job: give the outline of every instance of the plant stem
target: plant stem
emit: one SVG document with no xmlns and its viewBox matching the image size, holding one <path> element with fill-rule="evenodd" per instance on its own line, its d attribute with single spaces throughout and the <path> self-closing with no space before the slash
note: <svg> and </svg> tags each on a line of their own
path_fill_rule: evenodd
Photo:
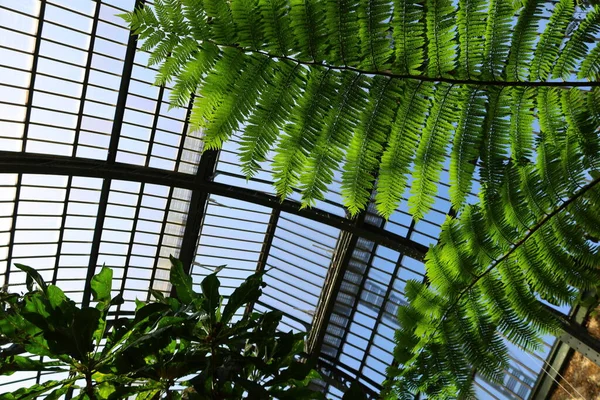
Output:
<svg viewBox="0 0 600 400">
<path fill-rule="evenodd" d="M 205 40 L 202 42 L 211 44 L 221 48 L 233 48 L 246 53 L 259 54 L 274 59 L 286 60 L 310 67 L 321 67 L 339 71 L 349 71 L 365 75 L 379 75 L 394 79 L 414 80 L 428 82 L 445 83 L 463 85 L 488 86 L 509 87 L 562 87 L 566 88 L 575 87 L 600 87 L 600 81 L 560 81 L 556 82 L 540 81 L 507 81 L 464 79 L 448 77 L 435 77 L 423 75 L 400 74 L 389 71 L 367 70 L 355 67 L 344 65 L 332 65 L 314 61 L 301 60 L 293 57 L 272 54 L 265 51 L 242 47 L 234 44 L 224 44 L 209 40 Z"/>
<path fill-rule="evenodd" d="M 91 377 L 91 373 L 87 370 L 85 374 L 86 384 L 86 391 L 88 395 L 88 397 L 92 400 L 97 400 L 94 391 L 93 386 L 93 382 Z"/>
<path fill-rule="evenodd" d="M 553 211 L 546 215 L 532 227 L 528 230 L 526 234 L 518 241 L 505 253 L 501 257 L 497 259 L 483 272 L 479 275 L 466 287 L 462 290 L 456 298 L 445 311 L 441 317 L 439 322 L 433 332 L 429 337 L 429 341 L 422 347 L 424 348 L 435 336 L 435 335 L 450 312 L 463 298 L 466 293 L 471 289 L 484 277 L 492 271 L 511 255 L 540 229 L 555 216 L 564 210 L 570 205 L 590 190 L 600 182 L 600 176 L 584 186 L 571 197 L 564 201 L 560 206 L 556 207 Z"/>
</svg>

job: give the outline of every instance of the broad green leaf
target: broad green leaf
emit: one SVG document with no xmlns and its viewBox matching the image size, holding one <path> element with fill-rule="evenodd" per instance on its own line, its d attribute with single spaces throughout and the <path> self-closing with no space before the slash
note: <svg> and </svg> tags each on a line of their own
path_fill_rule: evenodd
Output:
<svg viewBox="0 0 600 400">
<path fill-rule="evenodd" d="M 171 284 L 175 287 L 178 298 L 185 304 L 191 304 L 196 295 L 193 291 L 193 285 L 192 278 L 184 272 L 183 266 L 181 262 L 170 255 L 171 266 L 172 265 L 170 276 L 170 280 Z"/>
<path fill-rule="evenodd" d="M 221 322 L 224 323 L 228 323 L 238 309 L 244 305 L 256 301 L 261 294 L 261 289 L 262 280 L 260 276 L 254 274 L 247 279 L 237 288 L 234 291 L 229 298 L 222 315 Z"/>
<path fill-rule="evenodd" d="M 217 274 L 210 274 L 204 278 L 201 284 L 202 292 L 205 298 L 202 304 L 202 307 L 207 313 L 213 322 L 216 320 L 216 310 L 219 304 L 220 298 L 219 293 L 219 289 L 220 283 L 216 275 Z"/>
<path fill-rule="evenodd" d="M 47 291 L 47 295 L 50 305 L 54 308 L 59 308 L 67 299 L 63 291 L 58 287 L 54 285 L 49 285 Z"/>
<path fill-rule="evenodd" d="M 60 367 L 66 367 L 64 363 L 60 362 L 43 362 L 32 358 L 16 355 L 12 356 L 9 356 L 0 361 L 0 375 L 11 375 L 15 372 L 26 371 L 66 371 L 68 370 Z"/>
<path fill-rule="evenodd" d="M 33 289 L 33 282 L 34 280 L 45 294 L 47 290 L 47 285 L 44 280 L 38 272 L 34 269 L 28 266 L 21 264 L 16 263 L 15 266 L 27 274 L 26 283 L 27 288 L 30 293 Z"/>
<path fill-rule="evenodd" d="M 91 288 L 93 296 L 94 301 L 102 302 L 106 302 L 110 301 L 110 297 L 111 293 L 113 272 L 110 268 L 103 266 L 100 273 L 94 276 L 91 281 Z"/>
<path fill-rule="evenodd" d="M 79 357 L 75 357 L 81 360 L 86 360 L 88 352 L 92 351 L 94 347 L 93 342 L 93 334 L 97 329 L 100 321 L 101 315 L 100 311 L 95 308 L 89 307 L 80 310 L 75 316 L 71 330 L 72 335 Z"/>
</svg>

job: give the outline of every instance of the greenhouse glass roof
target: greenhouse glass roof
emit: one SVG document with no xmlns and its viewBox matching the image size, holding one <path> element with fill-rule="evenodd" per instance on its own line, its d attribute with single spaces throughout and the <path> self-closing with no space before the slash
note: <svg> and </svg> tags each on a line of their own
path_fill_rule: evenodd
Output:
<svg viewBox="0 0 600 400">
<path fill-rule="evenodd" d="M 64 0 L 0 0 L 0 283 L 13 291 L 25 290 L 25 274 L 14 267 L 17 262 L 36 268 L 47 281 L 60 285 L 71 298 L 86 306 L 90 301 L 90 280 L 103 264 L 115 269 L 116 287 L 126 300 L 115 312 L 115 318 L 135 310 L 135 299 L 148 300 L 150 288 L 169 293 L 169 254 L 181 259 L 196 284 L 218 267 L 225 265 L 218 275 L 226 294 L 257 270 L 266 270 L 266 290 L 254 310 L 278 309 L 285 313 L 280 329 L 308 332 L 308 349 L 317 353 L 325 379 L 320 383 L 330 398 L 341 398 L 345 383 L 356 377 L 373 397 L 380 391 L 387 366 L 392 365 L 397 306 L 404 303 L 403 289 L 407 279 L 424 279 L 424 252 L 437 241 L 440 227 L 450 210 L 447 169 L 443 174 L 433 211 L 416 224 L 409 215 L 404 201 L 387 222 L 379 217 L 373 207 L 352 219 L 347 216 L 341 201 L 338 174 L 325 199 L 310 209 L 301 209 L 298 194 L 282 202 L 275 196 L 269 167 L 247 181 L 237 162 L 238 142 L 234 137 L 220 152 L 202 151 L 201 132 L 188 132 L 187 117 L 191 109 L 169 109 L 169 87 L 153 87 L 156 70 L 146 67 L 148 58 L 117 14 L 132 10 L 139 0 L 70 1 Z M 476 379 L 480 398 L 529 398 L 555 338 L 548 338 L 543 350 L 533 355 L 511 345 L 512 364 L 502 387 Z M 22 373 L 0 378 L 0 392 L 53 377 Z"/>
</svg>

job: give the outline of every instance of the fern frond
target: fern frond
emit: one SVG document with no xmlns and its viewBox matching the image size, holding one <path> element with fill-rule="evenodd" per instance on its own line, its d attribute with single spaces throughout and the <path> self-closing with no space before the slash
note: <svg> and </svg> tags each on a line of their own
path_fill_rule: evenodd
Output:
<svg viewBox="0 0 600 400">
<path fill-rule="evenodd" d="M 369 101 L 361 116 L 360 121 L 349 146 L 344 167 L 341 190 L 345 200 L 345 204 L 351 214 L 355 214 L 364 209 L 370 200 L 378 164 L 391 128 L 389 122 L 394 120 L 397 108 L 396 100 L 399 96 L 398 82 L 377 75 L 372 81 L 369 91 Z"/>
<path fill-rule="evenodd" d="M 334 1 L 328 1 L 326 5 L 326 16 L 325 20 L 331 46 L 330 51 L 330 58 L 333 63 L 347 66 L 350 65 L 359 65 L 359 48 L 360 50 L 359 36 L 356 34 L 359 30 L 358 18 L 357 16 L 359 4 L 359 0 L 336 0 Z"/>
<path fill-rule="evenodd" d="M 305 77 L 306 71 L 297 64 L 283 63 L 279 67 L 280 71 L 276 74 L 274 79 L 265 90 L 258 101 L 258 105 L 249 118 L 241 138 L 240 151 L 240 160 L 243 173 L 250 179 L 259 169 L 259 163 L 265 161 L 268 152 L 276 141 L 279 131 L 283 128 L 288 117 L 306 82 Z"/>
<path fill-rule="evenodd" d="M 304 167 L 307 155 L 311 152 L 316 144 L 316 139 L 321 131 L 323 122 L 332 105 L 331 99 L 335 96 L 335 91 L 339 84 L 337 74 L 329 69 L 325 70 L 312 70 L 307 77 L 308 81 L 305 93 L 299 100 L 299 104 L 290 114 L 290 123 L 285 126 L 283 135 L 277 147 L 273 163 L 273 172 L 274 182 L 278 195 L 284 198 L 291 194 L 294 187 L 298 182 L 300 174 Z"/>
<path fill-rule="evenodd" d="M 566 35 L 566 31 L 569 24 L 573 19 L 573 15 L 575 10 L 574 6 L 575 2 L 571 0 L 560 0 L 556 5 L 544 30 L 539 39 L 531 67 L 530 79 L 545 81 L 549 76 L 552 71 L 555 62 L 559 55 L 561 45 Z"/>
<path fill-rule="evenodd" d="M 460 68 L 466 72 L 464 74 L 469 80 L 480 75 L 483 62 L 484 39 L 486 27 L 485 16 L 486 0 L 460 0 L 456 17 L 458 29 Z"/>
<path fill-rule="evenodd" d="M 575 70 L 579 61 L 586 56 L 588 49 L 587 44 L 593 41 L 600 31 L 600 7 L 595 6 L 592 11 L 587 14 L 584 20 L 580 22 L 576 29 L 566 43 L 564 47 L 561 51 L 560 55 L 553 69 L 553 77 L 558 78 L 567 79 Z"/>
<path fill-rule="evenodd" d="M 204 10 L 204 5 L 202 0 L 181 0 L 182 6 L 182 11 L 185 18 L 189 21 L 190 31 L 192 35 L 197 41 L 201 41 L 207 39 L 209 36 L 210 31 L 206 14 Z"/>
<path fill-rule="evenodd" d="M 566 128 L 566 121 L 561 109 L 561 90 L 557 88 L 541 87 L 538 90 L 537 100 L 538 118 L 541 130 L 542 140 L 553 144 L 557 144 L 565 134 Z"/>
<path fill-rule="evenodd" d="M 238 0 L 230 4 L 232 18 L 236 28 L 237 38 L 237 42 L 244 47 L 254 49 L 262 49 L 263 41 L 263 21 L 258 11 L 258 0 Z"/>
<path fill-rule="evenodd" d="M 359 2 L 358 9 L 358 18 L 359 34 L 361 50 L 361 59 L 365 60 L 361 63 L 361 67 L 375 71 L 388 70 L 390 58 L 392 51 L 388 37 L 388 26 L 387 22 L 391 16 L 391 5 L 389 1 L 383 0 L 364 0 Z"/>
<path fill-rule="evenodd" d="M 407 74 L 417 75 L 421 72 L 425 57 L 425 24 L 421 23 L 424 17 L 424 0 L 410 1 L 394 0 L 392 35 L 394 41 L 395 53 L 395 57 L 392 69 L 400 73 Z"/>
<path fill-rule="evenodd" d="M 485 91 L 481 88 L 472 86 L 463 88 L 464 93 L 462 96 L 464 100 L 459 107 L 461 112 L 454 137 L 452 151 L 450 161 L 450 187 L 449 192 L 451 203 L 455 210 L 460 210 L 464 204 L 468 193 L 472 185 L 476 162 L 479 156 L 479 150 L 482 139 L 485 113 L 486 99 Z"/>
<path fill-rule="evenodd" d="M 414 179 L 411 189 L 411 196 L 409 200 L 409 208 L 413 217 L 417 220 L 421 219 L 429 210 L 434 201 L 434 196 L 437 191 L 437 186 L 443 165 L 449 139 L 454 130 L 453 123 L 453 117 L 456 111 L 457 105 L 461 102 L 459 89 L 453 85 L 441 84 L 436 88 L 431 112 L 428 118 L 417 150 L 413 175 Z"/>
<path fill-rule="evenodd" d="M 509 113 L 509 94 L 507 90 L 493 88 L 489 92 L 488 104 L 484 124 L 482 147 L 480 152 L 481 164 L 481 183 L 490 194 L 500 185 L 502 178 L 502 173 L 505 164 L 508 159 L 508 152 L 510 124 L 507 120 Z"/>
<path fill-rule="evenodd" d="M 600 165 L 598 161 L 600 150 L 600 135 L 597 130 L 598 126 L 586 108 L 586 104 L 585 93 L 579 89 L 574 88 L 562 92 L 562 109 L 565 115 L 568 125 L 567 135 L 572 134 L 576 137 L 586 158 L 589 162 L 591 167 L 598 169 Z"/>
<path fill-rule="evenodd" d="M 236 31 L 236 27 L 233 19 L 229 0 L 203 0 L 205 12 L 210 21 L 210 28 L 211 38 L 215 41 L 225 44 L 231 44 L 235 43 L 237 38 Z"/>
<path fill-rule="evenodd" d="M 543 10 L 544 3 L 538 0 L 526 0 L 524 6 L 521 10 L 516 24 L 513 31 L 511 48 L 507 62 L 506 71 L 508 80 L 517 81 L 523 80 L 527 78 L 529 73 L 530 64 L 534 54 L 534 44 L 537 38 L 538 26 Z"/>
<path fill-rule="evenodd" d="M 289 51 L 292 46 L 292 39 L 290 35 L 290 28 L 289 5 L 286 0 L 258 0 L 259 7 L 263 23 L 263 32 L 265 40 L 265 49 L 270 52 L 287 56 Z"/>
<path fill-rule="evenodd" d="M 295 39 L 296 45 L 299 51 L 298 57 L 304 60 L 321 61 L 327 53 L 327 48 L 325 26 L 324 19 L 325 15 L 322 2 L 315 0 L 290 0 L 291 7 L 290 12 L 290 27 Z"/>
<path fill-rule="evenodd" d="M 512 8 L 508 1 L 504 0 L 490 0 L 489 5 L 487 23 L 485 37 L 483 75 L 497 81 L 501 78 L 510 48 L 510 44 L 513 12 Z"/>
<path fill-rule="evenodd" d="M 174 86 L 170 94 L 170 107 L 183 107 L 190 98 L 196 91 L 205 73 L 211 69 L 220 57 L 219 50 L 216 46 L 208 44 L 203 46 L 202 51 L 198 51 L 191 60 L 186 63 L 183 67 L 180 75 L 176 77 Z"/>
<path fill-rule="evenodd" d="M 198 95 L 195 99 L 189 121 L 191 132 L 207 126 L 210 122 L 212 117 L 217 111 L 222 102 L 235 86 L 235 83 L 240 76 L 248 59 L 244 54 L 235 49 L 227 48 L 223 51 L 222 57 L 215 63 L 211 72 L 206 78 L 198 91 Z M 214 148 L 219 148 L 219 143 L 214 143 Z"/>
<path fill-rule="evenodd" d="M 403 92 L 395 122 L 392 127 L 389 140 L 382 156 L 378 174 L 377 191 L 375 198 L 378 212 L 383 216 L 387 218 L 394 212 L 405 190 L 411 163 L 413 161 L 421 129 L 424 124 L 429 104 L 429 98 L 433 92 L 431 84 L 414 81 L 408 81 L 403 88 Z"/>
<path fill-rule="evenodd" d="M 533 155 L 533 129 L 534 117 L 533 113 L 535 92 L 534 88 L 513 88 L 512 93 L 510 131 L 511 158 L 518 164 L 522 165 L 530 162 Z"/>
<path fill-rule="evenodd" d="M 174 76 L 178 76 L 181 74 L 181 70 L 195 55 L 198 51 L 198 46 L 197 41 L 189 37 L 186 37 L 181 41 L 172 49 L 172 53 L 160 67 L 159 67 L 155 82 L 154 84 L 158 86 L 164 85 L 170 82 Z"/>
<path fill-rule="evenodd" d="M 300 177 L 300 187 L 302 194 L 302 201 L 304 205 L 313 206 L 316 199 L 322 199 L 327 187 L 333 180 L 333 174 L 341 162 L 345 151 L 352 138 L 352 134 L 358 122 L 358 116 L 365 99 L 365 77 L 360 74 L 347 73 L 342 78 L 341 85 L 343 91 L 338 92 L 338 96 L 332 99 L 335 106 L 327 116 L 322 133 L 318 137 L 317 142 L 307 159 L 305 168 Z"/>
<path fill-rule="evenodd" d="M 427 68 L 427 75 L 434 77 L 444 77 L 449 76 L 449 73 L 455 69 L 456 50 L 454 17 L 456 12 L 451 0 L 426 0 L 426 31 L 428 42 L 427 50 L 429 62 Z"/>
<path fill-rule="evenodd" d="M 204 127 L 204 142 L 208 149 L 217 149 L 222 147 L 223 142 L 227 140 L 238 128 L 239 124 L 245 120 L 256 103 L 258 98 L 266 86 L 266 81 L 270 75 L 274 75 L 273 63 L 271 59 L 267 57 L 255 56 L 250 56 L 246 61 L 239 77 L 231 86 L 210 117 L 205 117 L 207 122 Z"/>
</svg>

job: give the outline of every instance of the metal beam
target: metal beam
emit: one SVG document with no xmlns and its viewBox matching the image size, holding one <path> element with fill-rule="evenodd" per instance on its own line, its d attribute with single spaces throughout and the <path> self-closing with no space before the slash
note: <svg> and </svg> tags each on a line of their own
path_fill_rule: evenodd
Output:
<svg viewBox="0 0 600 400">
<path fill-rule="evenodd" d="M 209 195 L 207 191 L 202 189 L 204 184 L 211 181 L 217 161 L 218 150 L 205 151 L 202 155 L 197 172 L 193 180 L 197 186 L 192 193 L 182 243 L 178 259 L 182 262 L 185 274 L 191 274 L 191 267 L 194 260 L 197 245 Z M 172 295 L 176 294 L 172 288 Z"/>
<path fill-rule="evenodd" d="M 129 85 L 134 63 L 134 59 L 137 47 L 137 35 L 131 35 L 128 40 L 123 68 L 122 76 L 116 105 L 108 151 L 107 160 L 102 162 L 107 165 L 115 165 L 116 157 L 129 89 Z M 87 273 L 82 300 L 83 307 L 88 307 L 91 299 L 91 281 L 97 266 L 102 233 L 105 219 L 112 177 L 104 177 L 99 204 Z M 136 0 L 135 5 L 136 8 L 142 6 L 146 0 Z M 96 7 L 102 7 L 98 3 Z M 92 42 L 96 39 L 92 36 Z"/>
<path fill-rule="evenodd" d="M 290 200 L 282 200 L 278 197 L 256 190 L 237 187 L 213 181 L 199 181 L 194 179 L 188 174 L 115 162 L 111 163 L 101 160 L 83 159 L 60 156 L 28 153 L 20 153 L 0 151 L 0 171 L 6 172 L 66 175 L 97 177 L 108 179 L 116 179 L 150 183 L 168 186 L 172 186 L 194 190 L 198 189 L 208 193 L 227 197 L 260 205 L 303 217 L 352 233 L 419 260 L 423 260 L 427 247 L 402 236 L 368 224 L 356 225 L 354 221 L 337 215 L 313 208 L 302 208 L 300 203 Z"/>
<path fill-rule="evenodd" d="M 260 255 L 257 264 L 256 272 L 260 273 L 264 271 L 266 267 L 275 233 L 279 219 L 280 213 L 280 209 L 272 209 L 270 217 L 267 228 L 265 234 L 265 238 L 262 246 Z M 245 311 L 245 315 L 250 315 L 254 308 L 255 303 L 254 302 L 247 304 Z"/>
<path fill-rule="evenodd" d="M 558 378 L 560 379 L 559 375 L 564 368 L 565 364 L 571 357 L 574 351 L 563 339 L 570 335 L 565 331 L 560 335 L 556 341 L 538 378 L 528 399 L 535 400 L 543 400 L 547 399 L 556 387 Z M 583 307 L 574 307 L 568 318 L 569 323 L 580 328 L 588 314 L 588 309 Z M 563 320 L 565 319 L 561 314 L 560 319 Z M 562 324 L 566 327 L 567 323 Z"/>
<path fill-rule="evenodd" d="M 316 309 L 311 328 L 308 334 L 306 342 L 306 349 L 307 353 L 318 358 L 327 329 L 330 317 L 332 313 L 337 299 L 337 295 L 348 265 L 352 257 L 353 251 L 357 243 L 358 237 L 346 231 L 342 231 L 338 240 L 330 266 L 328 270 Z"/>
</svg>

